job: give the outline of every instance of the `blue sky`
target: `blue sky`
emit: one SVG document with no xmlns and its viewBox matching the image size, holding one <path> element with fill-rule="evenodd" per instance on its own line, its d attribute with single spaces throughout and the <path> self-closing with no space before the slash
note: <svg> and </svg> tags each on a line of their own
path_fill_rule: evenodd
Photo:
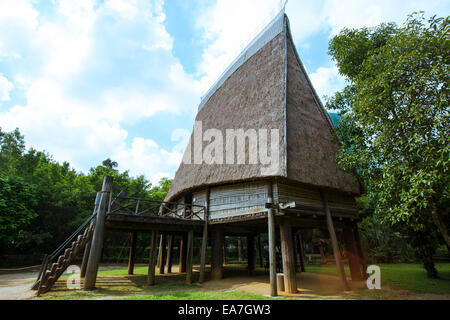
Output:
<svg viewBox="0 0 450 320">
<path fill-rule="evenodd" d="M 281 8 L 282 1 L 276 0 L 189 0 L 76 0 L 0 0 L 0 127 L 6 132 L 18 127 L 25 136 L 28 146 L 47 151 L 58 161 L 69 161 L 75 169 L 85 171 L 109 157 L 118 162 L 121 170 L 129 169 L 132 175 L 144 174 L 154 183 L 164 176 L 173 176 L 181 160 L 183 151 L 192 128 L 200 98 L 245 46 Z M 344 27 L 355 28 L 393 21 L 401 24 L 410 12 L 423 10 L 429 15 L 447 16 L 450 11 L 449 1 L 325 0 L 316 1 L 290 0 L 286 8 L 297 49 L 313 83 L 320 96 L 329 95 L 343 87 L 345 83 L 327 54 L 328 40 Z"/>
</svg>

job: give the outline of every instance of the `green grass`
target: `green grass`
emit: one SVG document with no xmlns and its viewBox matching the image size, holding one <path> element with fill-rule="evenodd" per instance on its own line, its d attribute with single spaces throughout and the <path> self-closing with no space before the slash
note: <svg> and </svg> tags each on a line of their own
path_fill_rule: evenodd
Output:
<svg viewBox="0 0 450 320">
<path fill-rule="evenodd" d="M 450 263 L 436 263 L 436 267 L 441 278 L 442 279 L 431 279 L 426 276 L 426 272 L 421 264 L 378 264 L 381 270 L 381 286 L 386 285 L 396 289 L 408 290 L 420 293 L 445 294 L 450 294 Z M 334 265 L 318 266 L 306 265 L 306 272 L 332 274 L 337 274 L 337 270 Z M 348 266 L 345 266 L 346 274 L 349 275 L 349 271 Z"/>
<path fill-rule="evenodd" d="M 118 297 L 117 300 L 269 300 L 274 298 L 253 294 L 241 292 L 233 292 L 229 291 L 225 292 L 219 291 L 193 291 L 189 292 L 182 292 L 166 293 L 147 295 L 138 295 L 122 297 Z"/>
</svg>

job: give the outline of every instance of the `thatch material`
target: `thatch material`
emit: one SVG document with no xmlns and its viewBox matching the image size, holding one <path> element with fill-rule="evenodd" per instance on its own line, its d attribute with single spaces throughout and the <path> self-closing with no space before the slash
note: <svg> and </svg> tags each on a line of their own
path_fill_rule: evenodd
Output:
<svg viewBox="0 0 450 320">
<path fill-rule="evenodd" d="M 283 27 L 279 33 L 241 65 L 229 76 L 221 81 L 221 85 L 202 103 L 202 107 L 197 114 L 196 121 L 202 121 L 203 131 L 212 128 L 221 130 L 225 139 L 225 129 L 279 129 L 279 152 L 280 166 L 268 176 L 261 175 L 261 168 L 266 166 L 259 164 L 248 164 L 249 151 L 246 147 L 246 165 L 232 164 L 188 164 L 182 163 L 177 171 L 166 200 L 173 200 L 184 192 L 202 187 L 274 177 L 286 178 L 298 182 L 354 194 L 358 194 L 358 185 L 351 176 L 340 171 L 334 161 L 334 154 L 337 148 L 330 140 L 333 131 L 331 122 L 317 97 L 303 68 L 293 45 L 286 16 L 282 14 Z M 204 142 L 203 147 L 207 146 L 210 142 Z"/>
</svg>

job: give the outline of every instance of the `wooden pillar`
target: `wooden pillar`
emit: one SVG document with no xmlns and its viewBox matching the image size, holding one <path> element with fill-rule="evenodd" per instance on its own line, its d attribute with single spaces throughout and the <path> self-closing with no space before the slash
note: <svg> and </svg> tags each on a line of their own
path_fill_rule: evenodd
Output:
<svg viewBox="0 0 450 320">
<path fill-rule="evenodd" d="M 95 227 L 91 246 L 87 265 L 85 278 L 84 285 L 84 290 L 93 290 L 95 286 L 98 269 L 100 263 L 102 250 L 103 246 L 106 215 L 109 205 L 112 189 L 113 177 L 109 176 L 105 176 L 103 181 L 102 192 L 98 212 L 97 214 Z"/>
<path fill-rule="evenodd" d="M 264 268 L 264 262 L 262 252 L 262 248 L 261 237 L 259 233 L 257 238 L 258 240 L 258 253 L 260 265 L 261 268 Z"/>
<path fill-rule="evenodd" d="M 160 243 L 158 257 L 158 264 L 159 272 L 160 274 L 164 274 L 165 265 L 166 261 L 166 251 L 167 239 L 167 235 L 165 234 L 161 234 L 160 239 Z"/>
<path fill-rule="evenodd" d="M 298 232 L 297 237 L 298 248 L 298 252 L 300 260 L 300 268 L 301 272 L 305 272 L 305 262 L 304 264 L 305 257 L 303 245 L 303 241 L 301 232 Z"/>
<path fill-rule="evenodd" d="M 157 240 L 159 235 L 158 231 L 155 230 L 151 232 L 150 251 L 149 257 L 148 276 L 148 285 L 154 285 L 155 283 L 155 274 L 157 254 Z"/>
<path fill-rule="evenodd" d="M 284 279 L 285 287 L 285 291 L 289 293 L 296 293 L 297 291 L 296 275 L 294 253 L 294 249 L 291 224 L 289 218 L 284 218 L 281 222 L 280 228 L 281 246 L 283 266 Z"/>
<path fill-rule="evenodd" d="M 361 269 L 361 273 L 362 279 L 367 279 L 368 277 L 367 270 L 367 266 L 364 254 L 362 247 L 361 240 L 359 234 L 358 227 L 356 222 L 353 222 L 353 231 L 355 242 L 356 250 L 358 257 L 359 262 Z"/>
<path fill-rule="evenodd" d="M 254 274 L 255 266 L 255 258 L 254 253 L 255 241 L 255 237 L 252 235 L 248 236 L 247 237 L 247 255 L 248 271 L 249 275 L 253 275 Z"/>
<path fill-rule="evenodd" d="M 276 234 L 275 233 L 275 220 L 274 213 L 272 207 L 273 198 L 272 189 L 272 182 L 269 182 L 267 186 L 268 195 L 267 204 L 266 204 L 268 212 L 268 231 L 269 253 L 270 280 L 270 296 L 277 296 L 277 285 L 276 264 L 276 252 L 275 245 L 276 247 L 275 238 Z"/>
<path fill-rule="evenodd" d="M 200 260 L 200 269 L 199 282 L 203 284 L 205 277 L 205 270 L 206 258 L 208 239 L 208 231 L 209 209 L 209 198 L 210 192 L 208 188 L 207 190 L 206 201 L 205 206 L 203 234 L 201 251 Z"/>
<path fill-rule="evenodd" d="M 191 285 L 192 281 L 193 263 L 193 252 L 194 236 L 194 232 L 193 230 L 189 230 L 187 240 L 187 247 L 186 268 L 186 283 Z"/>
<path fill-rule="evenodd" d="M 86 243 L 85 247 L 81 266 L 80 277 L 83 278 L 85 277 L 88 262 L 89 258 L 90 251 L 92 240 L 92 236 L 91 239 Z M 92 215 L 98 214 L 97 213 L 101 197 L 101 192 L 97 192 L 95 201 L 94 208 Z M 94 224 L 95 226 L 95 218 L 91 223 L 89 227 L 90 229 Z"/>
<path fill-rule="evenodd" d="M 224 234 L 222 228 L 215 228 L 212 232 L 212 238 L 211 261 L 211 279 L 216 280 L 223 278 L 223 252 Z"/>
<path fill-rule="evenodd" d="M 167 258 L 166 262 L 167 264 L 167 273 L 171 273 L 172 271 L 172 261 L 173 245 L 173 241 L 174 235 L 168 235 L 167 254 Z"/>
<path fill-rule="evenodd" d="M 186 263 L 187 243 L 187 236 L 184 232 L 183 234 L 180 241 L 179 252 L 179 273 L 187 272 L 186 271 Z"/>
<path fill-rule="evenodd" d="M 238 246 L 238 262 L 241 263 L 243 259 L 242 258 L 242 242 L 241 237 L 238 237 L 237 248 Z"/>
<path fill-rule="evenodd" d="M 134 271 L 134 267 L 136 255 L 136 250 L 137 236 L 137 232 L 132 232 L 131 235 L 131 242 L 129 255 L 128 270 L 128 275 L 133 275 Z"/>
<path fill-rule="evenodd" d="M 334 256 L 336 263 L 338 271 L 339 276 L 341 280 L 342 286 L 345 291 L 350 291 L 350 288 L 347 282 L 345 272 L 340 253 L 336 235 L 331 214 L 325 193 L 322 191 L 320 192 L 326 216 L 327 225 L 331 240 L 333 249 Z"/>
<path fill-rule="evenodd" d="M 226 265 L 227 263 L 227 246 L 226 237 L 224 237 L 223 246 L 223 264 Z"/>
<path fill-rule="evenodd" d="M 343 230 L 343 236 L 345 244 L 345 254 L 347 258 L 349 266 L 351 277 L 353 281 L 361 281 L 362 279 L 361 268 L 359 263 L 357 251 L 354 238 L 352 226 L 348 223 L 346 223 Z"/>
</svg>

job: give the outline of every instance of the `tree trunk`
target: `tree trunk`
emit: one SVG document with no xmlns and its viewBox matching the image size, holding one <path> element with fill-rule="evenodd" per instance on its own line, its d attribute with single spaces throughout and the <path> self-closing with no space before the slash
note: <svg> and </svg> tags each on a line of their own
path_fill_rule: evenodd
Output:
<svg viewBox="0 0 450 320">
<path fill-rule="evenodd" d="M 436 206 L 434 206 L 432 210 L 432 216 L 433 220 L 440 232 L 445 241 L 447 248 L 448 252 L 450 252 L 450 235 L 449 235 L 447 227 L 440 214 Z"/>
</svg>

